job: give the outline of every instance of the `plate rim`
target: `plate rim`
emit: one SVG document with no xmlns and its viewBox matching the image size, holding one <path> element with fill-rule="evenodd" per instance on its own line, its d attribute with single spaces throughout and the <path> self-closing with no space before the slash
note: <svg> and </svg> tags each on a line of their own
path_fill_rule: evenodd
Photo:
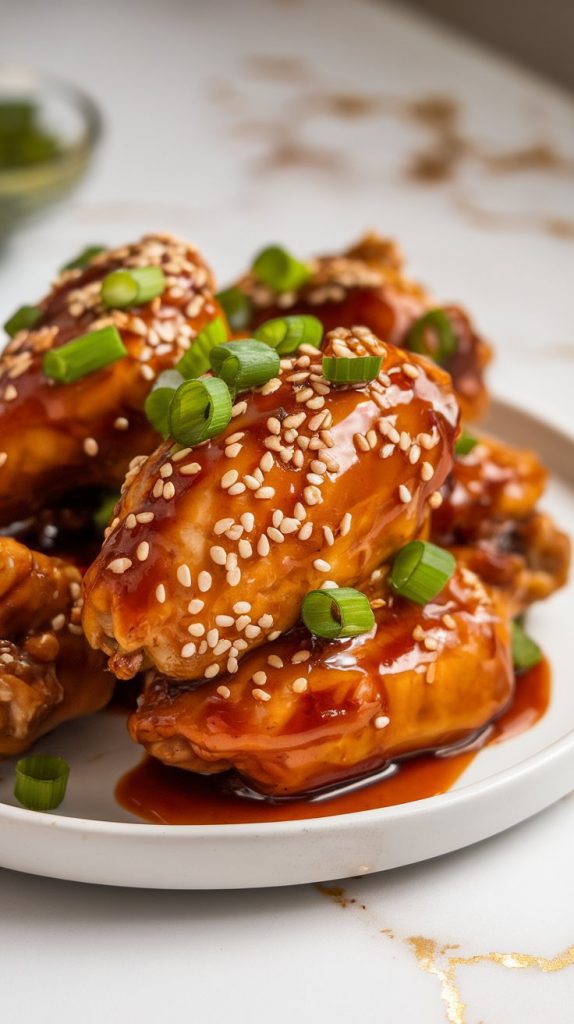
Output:
<svg viewBox="0 0 574 1024">
<path fill-rule="evenodd" d="M 35 811 L 0 802 L 0 824 L 29 825 L 33 823 L 38 827 L 52 830 L 88 833 L 135 840 L 145 836 L 150 839 L 180 838 L 207 839 L 231 837 L 252 839 L 260 835 L 290 836 L 310 832 L 315 834 L 332 830 L 335 823 L 340 830 L 354 829 L 359 825 L 379 825 L 416 816 L 424 817 L 433 812 L 445 811 L 485 794 L 497 792 L 553 762 L 574 753 L 574 727 L 561 737 L 539 751 L 480 780 L 440 794 L 386 807 L 310 818 L 281 821 L 216 824 L 157 824 L 140 821 L 114 821 L 58 815 Z M 574 434 L 551 424 L 543 416 L 530 413 L 493 393 L 485 419 L 486 433 L 492 412 L 522 421 L 527 430 L 542 428 L 549 442 L 559 447 L 548 465 L 562 467 L 568 463 L 559 457 L 562 451 L 574 449 Z M 562 795 L 574 787 L 569 782 Z M 557 468 L 558 475 L 568 475 Z"/>
</svg>

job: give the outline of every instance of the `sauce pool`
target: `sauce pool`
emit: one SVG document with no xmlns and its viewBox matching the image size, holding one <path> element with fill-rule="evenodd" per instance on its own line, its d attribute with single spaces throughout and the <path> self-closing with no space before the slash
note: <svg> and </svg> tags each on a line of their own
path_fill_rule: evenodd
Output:
<svg viewBox="0 0 574 1024">
<path fill-rule="evenodd" d="M 484 731 L 478 741 L 452 754 L 425 754 L 403 760 L 372 780 L 350 785 L 316 799 L 301 799 L 278 802 L 243 797 L 230 788 L 227 776 L 201 776 L 166 766 L 148 757 L 121 778 L 116 788 L 116 798 L 119 804 L 132 814 L 150 823 L 159 824 L 232 824 L 309 819 L 386 807 L 418 800 L 445 792 L 453 785 L 484 745 L 504 741 L 525 731 L 536 723 L 546 711 L 550 700 L 551 679 L 549 664 L 544 658 L 538 665 L 519 676 L 512 704 L 503 715 Z"/>
</svg>

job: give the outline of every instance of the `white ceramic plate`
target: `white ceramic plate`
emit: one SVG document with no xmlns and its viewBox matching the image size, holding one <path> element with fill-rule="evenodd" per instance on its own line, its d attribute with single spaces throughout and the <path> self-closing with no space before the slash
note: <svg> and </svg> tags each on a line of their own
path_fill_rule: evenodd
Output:
<svg viewBox="0 0 574 1024">
<path fill-rule="evenodd" d="M 129 741 L 122 716 L 103 714 L 65 726 L 37 744 L 37 750 L 62 754 L 71 764 L 71 780 L 63 808 L 52 814 L 33 813 L 16 805 L 12 795 L 13 763 L 0 763 L 0 857 L 0 865 L 25 872 L 92 883 L 174 889 L 215 889 L 272 886 L 320 881 L 384 870 L 444 854 L 491 836 L 532 815 L 565 795 L 574 785 L 574 688 L 572 681 L 574 618 L 574 588 L 572 584 L 529 614 L 529 629 L 541 641 L 553 668 L 553 695 L 549 711 L 535 727 L 511 740 L 482 750 L 449 793 L 395 807 L 303 821 L 215 826 L 166 826 L 143 824 L 119 807 L 112 796 L 118 778 L 139 760 L 142 752 Z M 543 504 L 565 529 L 574 524 L 574 442 L 549 426 L 504 403 L 495 402 L 485 429 L 515 444 L 535 447 L 551 472 L 551 482 Z"/>
</svg>

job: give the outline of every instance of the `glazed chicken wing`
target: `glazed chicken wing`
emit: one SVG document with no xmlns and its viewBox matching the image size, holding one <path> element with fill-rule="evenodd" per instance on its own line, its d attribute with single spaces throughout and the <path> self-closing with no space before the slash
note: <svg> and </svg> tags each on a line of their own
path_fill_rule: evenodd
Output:
<svg viewBox="0 0 574 1024">
<path fill-rule="evenodd" d="M 145 399 L 158 373 L 175 365 L 199 330 L 216 316 L 218 307 L 213 297 L 211 274 L 193 247 L 166 235 L 149 235 L 138 243 L 96 255 L 85 270 L 71 270 L 61 273 L 48 296 L 40 303 L 41 317 L 35 329 L 19 331 L 0 355 L 0 527 L 29 515 L 63 493 L 84 485 L 119 486 L 133 456 L 153 450 L 159 439 L 143 412 Z M 117 326 L 128 355 L 72 383 L 58 383 L 45 377 L 41 363 L 46 352 L 110 323 Z M 146 304 L 135 308 L 107 310 L 101 305 L 101 281 L 111 270 L 160 265 L 167 281 L 164 293 Z"/>
<path fill-rule="evenodd" d="M 288 314 L 313 314 L 321 320 L 327 331 L 339 326 L 348 327 L 358 323 L 366 325 L 381 339 L 395 345 L 406 346 L 409 329 L 424 313 L 436 307 L 436 303 L 421 287 L 404 276 L 402 256 L 395 244 L 371 232 L 343 254 L 323 257 L 309 261 L 312 277 L 296 291 L 278 293 L 258 281 L 252 273 L 245 275 L 237 285 L 251 302 L 251 328 L 272 317 Z M 442 364 L 451 375 L 463 418 L 467 420 L 476 419 L 484 409 L 487 397 L 483 376 L 484 369 L 490 358 L 490 347 L 476 332 L 466 314 L 457 306 L 441 305 L 451 323 L 456 339 L 456 349 Z"/>
<path fill-rule="evenodd" d="M 62 560 L 34 552 L 11 538 L 0 538 L 0 757 L 20 753 L 40 736 L 66 720 L 97 711 L 110 700 L 114 679 L 106 669 L 103 657 L 88 647 L 80 624 L 81 610 L 81 576 L 76 568 Z"/>
<path fill-rule="evenodd" d="M 386 762 L 408 754 L 453 744 L 480 730 L 506 707 L 513 695 L 514 679 L 510 654 L 509 621 L 504 602 L 481 583 L 474 574 L 463 568 L 456 572 L 438 598 L 422 607 L 397 598 L 383 585 L 374 601 L 376 624 L 371 633 L 351 640 L 327 642 L 312 637 L 301 627 L 244 657 L 237 674 L 196 687 L 151 673 L 137 709 L 129 720 L 130 735 L 159 760 L 194 772 L 211 773 L 234 768 L 256 789 L 276 797 L 305 792 L 380 769 Z"/>
<path fill-rule="evenodd" d="M 458 413 L 447 374 L 428 361 L 381 344 L 366 328 L 331 332 L 324 351 L 342 355 L 379 354 L 384 358 L 378 379 L 362 386 L 330 386 L 313 354 L 285 360 L 280 375 L 239 401 L 227 431 L 198 448 L 180 450 L 168 442 L 133 470 L 101 553 L 85 577 L 84 625 L 89 642 L 111 654 L 110 665 L 117 676 L 127 678 L 150 664 L 174 678 L 197 679 L 234 671 L 245 652 L 291 628 L 297 622 L 304 594 L 330 580 L 351 587 L 419 532 L 450 468 Z"/>
</svg>

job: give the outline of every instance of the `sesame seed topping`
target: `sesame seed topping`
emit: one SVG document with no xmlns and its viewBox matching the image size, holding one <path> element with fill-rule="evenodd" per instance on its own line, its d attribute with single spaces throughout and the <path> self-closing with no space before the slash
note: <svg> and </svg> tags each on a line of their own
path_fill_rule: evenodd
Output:
<svg viewBox="0 0 574 1024">
<path fill-rule="evenodd" d="M 295 518 L 285 517 L 281 520 L 279 528 L 282 534 L 289 534 L 295 532 L 299 529 L 300 525 L 300 521 Z"/>
<path fill-rule="evenodd" d="M 154 512 L 144 512 L 136 514 L 136 518 L 139 523 L 143 524 L 147 524 L 153 521 L 154 517 Z"/>
<path fill-rule="evenodd" d="M 202 569 L 198 576 L 198 587 L 201 592 L 205 592 L 209 591 L 212 585 L 212 577 L 210 573 Z"/>
<path fill-rule="evenodd" d="M 234 657 L 230 657 L 227 662 L 226 666 L 228 673 L 233 674 L 238 671 L 238 660 Z"/>
<path fill-rule="evenodd" d="M 240 482 L 236 482 L 232 486 L 228 488 L 228 494 L 231 496 L 235 496 L 245 492 L 246 488 L 244 483 Z"/>
<path fill-rule="evenodd" d="M 246 412 L 247 407 L 247 403 L 244 399 L 234 405 L 232 409 L 232 417 L 235 418 L 240 415 Z"/>
<path fill-rule="evenodd" d="M 278 390 L 281 386 L 281 380 L 278 378 L 272 378 L 264 384 L 261 390 L 262 395 L 268 395 L 273 393 Z"/>
<path fill-rule="evenodd" d="M 178 580 L 181 585 L 187 588 L 191 587 L 192 579 L 190 570 L 188 564 L 181 564 L 177 569 L 176 575 Z"/>
<path fill-rule="evenodd" d="M 413 365 L 408 363 L 404 363 L 402 368 L 405 375 L 413 380 L 418 378 L 419 372 L 417 368 Z"/>
<path fill-rule="evenodd" d="M 278 656 L 273 654 L 268 656 L 267 662 L 270 666 L 276 668 L 280 668 L 284 667 L 284 663 L 282 659 Z"/>
<path fill-rule="evenodd" d="M 218 695 L 224 699 L 228 699 L 231 695 L 231 691 L 228 686 L 223 685 L 218 686 L 216 691 Z"/>
<path fill-rule="evenodd" d="M 134 529 L 137 525 L 137 521 L 136 516 L 131 512 L 127 517 L 125 523 L 126 528 L 130 530 Z"/>
<path fill-rule="evenodd" d="M 252 677 L 253 682 L 260 686 L 264 686 L 267 680 L 267 676 L 266 672 L 262 670 L 259 670 L 252 674 L 254 675 Z"/>
<path fill-rule="evenodd" d="M 306 677 L 299 677 L 294 680 L 292 684 L 292 688 L 293 692 L 298 693 L 303 693 L 307 691 L 308 687 L 308 681 Z"/>
<path fill-rule="evenodd" d="M 256 700 L 264 702 L 271 700 L 271 695 L 266 691 L 260 688 L 256 688 L 252 690 L 252 695 Z"/>
<path fill-rule="evenodd" d="M 249 512 L 246 512 L 241 515 L 240 520 L 244 528 L 247 532 L 251 532 L 253 530 L 255 523 L 255 519 L 253 514 Z"/>
<path fill-rule="evenodd" d="M 406 504 L 412 500 L 412 496 L 410 490 L 404 483 L 399 486 L 399 497 L 401 501 Z"/>
<path fill-rule="evenodd" d="M 132 562 L 129 558 L 121 557 L 113 560 L 107 566 L 108 570 L 119 576 L 132 566 Z"/>
<path fill-rule="evenodd" d="M 380 730 L 386 728 L 390 723 L 390 718 L 385 715 L 380 715 L 374 718 L 373 724 L 376 730 Z"/>
<path fill-rule="evenodd" d="M 423 642 L 426 649 L 430 651 L 436 651 L 438 648 L 438 641 L 432 637 L 426 636 Z"/>
<path fill-rule="evenodd" d="M 269 542 L 267 537 L 263 533 L 258 541 L 257 546 L 257 551 L 260 556 L 265 557 L 269 554 L 270 548 Z"/>
<path fill-rule="evenodd" d="M 217 628 L 211 628 L 207 633 L 206 638 L 208 646 L 212 648 L 216 646 L 219 640 L 219 632 Z"/>
<path fill-rule="evenodd" d="M 429 499 L 429 504 L 432 509 L 438 509 L 442 505 L 443 499 L 441 494 L 439 491 L 435 491 L 430 495 Z"/>
<path fill-rule="evenodd" d="M 156 588 L 156 593 L 155 591 L 157 601 L 161 604 L 165 603 L 166 599 L 166 590 L 164 584 L 160 583 Z"/>
<path fill-rule="evenodd" d="M 307 486 L 304 490 L 304 499 L 307 505 L 313 505 L 318 504 L 322 502 L 322 497 L 318 487 L 316 486 Z"/>
<path fill-rule="evenodd" d="M 226 564 L 227 557 L 227 553 L 224 548 L 218 545 L 215 545 L 210 548 L 210 556 L 213 562 L 218 565 L 223 566 Z"/>
<path fill-rule="evenodd" d="M 442 621 L 448 629 L 454 629 L 456 626 L 456 622 L 453 616 L 448 613 L 442 616 Z"/>
<path fill-rule="evenodd" d="M 259 626 L 252 624 L 248 624 L 245 629 L 245 636 L 249 639 L 254 639 L 258 637 L 262 632 Z"/>
<path fill-rule="evenodd" d="M 201 623 L 191 623 L 188 627 L 188 631 L 192 636 L 199 637 L 203 636 L 205 632 L 205 626 Z"/>
<path fill-rule="evenodd" d="M 303 649 L 298 651 L 293 655 L 291 659 L 291 663 L 294 664 L 302 663 L 310 659 L 311 653 L 308 649 Z"/>
<path fill-rule="evenodd" d="M 150 547 L 148 541 L 142 541 L 138 546 L 136 550 L 136 556 L 139 561 L 143 562 L 148 558 Z"/>
<path fill-rule="evenodd" d="M 201 467 L 197 462 L 192 462 L 181 467 L 179 471 L 182 475 L 195 475 L 200 471 Z"/>
<path fill-rule="evenodd" d="M 239 453 L 242 449 L 243 446 L 239 443 L 235 443 L 229 445 L 225 447 L 225 456 L 228 458 L 235 458 Z"/>
<path fill-rule="evenodd" d="M 164 463 L 160 468 L 160 476 L 165 479 L 171 477 L 173 473 L 173 466 L 169 463 Z"/>
<path fill-rule="evenodd" d="M 13 384 L 9 384 L 5 389 L 3 394 L 4 400 L 8 402 L 12 401 L 16 399 L 18 393 L 16 388 Z"/>
<path fill-rule="evenodd" d="M 352 514 L 347 511 L 342 518 L 339 529 L 342 536 L 346 536 L 349 532 L 351 527 L 352 521 Z"/>
<path fill-rule="evenodd" d="M 331 564 L 322 559 L 318 558 L 313 561 L 314 568 L 321 572 L 329 572 L 331 569 Z"/>
<path fill-rule="evenodd" d="M 268 486 L 258 488 L 260 489 L 253 494 L 255 498 L 264 500 L 273 498 L 275 494 L 275 488 Z"/>
<path fill-rule="evenodd" d="M 99 448 L 97 441 L 93 437 L 89 437 L 84 440 L 83 445 L 84 452 L 89 456 L 93 457 L 98 454 Z"/>
<path fill-rule="evenodd" d="M 240 431 L 232 434 L 225 438 L 225 445 L 233 444 L 241 440 L 245 436 L 245 432 Z"/>
<path fill-rule="evenodd" d="M 140 373 L 143 378 L 148 381 L 154 380 L 155 376 L 155 373 L 152 367 L 148 364 L 141 365 Z"/>
<path fill-rule="evenodd" d="M 334 535 L 332 529 L 327 525 L 323 525 L 322 528 L 325 540 L 328 546 L 332 546 L 334 543 Z"/>
<path fill-rule="evenodd" d="M 313 473 L 308 473 L 306 478 L 309 483 L 319 487 L 324 483 L 324 477 L 320 475 Z"/>
<path fill-rule="evenodd" d="M 192 452 L 192 448 L 188 447 L 184 447 L 177 452 L 171 456 L 173 462 L 178 462 L 185 458 Z"/>
<path fill-rule="evenodd" d="M 215 663 L 208 665 L 204 673 L 205 678 L 212 678 L 218 674 L 220 670 L 219 664 Z"/>
<path fill-rule="evenodd" d="M 237 567 L 236 567 L 229 570 L 226 575 L 226 579 L 229 586 L 234 587 L 240 583 L 241 579 L 241 570 Z"/>
<path fill-rule="evenodd" d="M 60 613 L 51 620 L 51 625 L 54 630 L 57 631 L 61 630 L 64 627 L 66 619 L 64 613 Z"/>
<path fill-rule="evenodd" d="M 221 488 L 226 489 L 233 485 L 238 479 L 239 475 L 237 470 L 233 469 L 225 472 L 221 479 Z"/>
<path fill-rule="evenodd" d="M 310 522 L 308 522 L 303 524 L 298 534 L 299 539 L 304 541 L 308 539 L 311 535 L 313 531 L 313 524 Z"/>
<path fill-rule="evenodd" d="M 420 473 L 422 480 L 426 482 L 430 481 L 434 475 L 434 468 L 430 462 L 427 461 L 422 463 Z"/>
<path fill-rule="evenodd" d="M 222 614 L 218 614 L 215 618 L 216 625 L 221 628 L 227 628 L 232 626 L 234 622 L 233 617 L 228 615 Z"/>
<path fill-rule="evenodd" d="M 269 633 L 267 638 L 269 641 L 273 641 L 278 638 L 281 634 L 281 630 L 276 630 Z"/>
<path fill-rule="evenodd" d="M 235 622 L 236 629 L 240 632 L 244 629 L 251 623 L 251 616 L 247 614 L 239 615 Z"/>
<path fill-rule="evenodd" d="M 233 605 L 233 609 L 234 613 L 239 614 L 245 614 L 251 611 L 251 603 L 244 601 L 238 601 Z"/>
<path fill-rule="evenodd" d="M 427 668 L 425 677 L 428 684 L 432 684 L 434 682 L 436 675 L 436 662 L 432 662 Z"/>
<path fill-rule="evenodd" d="M 239 540 L 238 549 L 240 557 L 244 558 L 248 558 L 252 556 L 253 551 L 251 543 L 245 539 Z"/>
<path fill-rule="evenodd" d="M 163 498 L 166 500 L 171 500 L 175 495 L 175 489 L 174 484 L 170 481 L 163 484 Z"/>
<path fill-rule="evenodd" d="M 213 649 L 213 655 L 218 656 L 230 650 L 232 645 L 230 640 L 226 639 L 220 639 L 216 645 Z"/>
<path fill-rule="evenodd" d="M 193 615 L 198 614 L 204 607 L 205 603 L 202 599 L 194 598 L 189 602 L 188 607 L 188 613 Z"/>
<path fill-rule="evenodd" d="M 353 439 L 355 444 L 360 450 L 365 451 L 369 451 L 370 447 L 369 443 L 367 439 L 363 434 L 359 433 L 354 433 Z"/>
<path fill-rule="evenodd" d="M 196 652 L 196 645 L 192 640 L 182 646 L 181 651 L 181 656 L 184 658 L 188 658 L 193 656 Z"/>
</svg>

